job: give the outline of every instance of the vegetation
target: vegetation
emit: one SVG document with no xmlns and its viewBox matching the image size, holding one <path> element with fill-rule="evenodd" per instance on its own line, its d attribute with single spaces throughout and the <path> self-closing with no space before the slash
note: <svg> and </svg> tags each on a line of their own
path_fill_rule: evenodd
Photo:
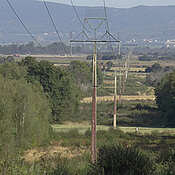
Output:
<svg viewBox="0 0 175 175">
<path fill-rule="evenodd" d="M 41 47 L 37 46 L 32 42 L 31 42 L 27 44 L 22 44 L 20 45 L 16 44 L 4 45 L 0 45 L 0 54 L 7 55 L 12 54 L 16 55 L 15 54 L 27 55 L 25 54 L 63 54 L 63 55 L 69 53 L 70 47 L 64 44 L 64 48 L 66 49 L 67 53 L 65 51 L 63 48 L 63 45 L 59 42 L 55 42 L 46 46 Z M 74 46 L 73 48 L 73 52 L 76 53 L 89 53 L 91 52 L 91 48 L 90 50 L 89 46 L 81 46 L 83 47 L 78 46 Z"/>
<path fill-rule="evenodd" d="M 154 170 L 153 164 L 151 158 L 142 151 L 136 148 L 117 145 L 118 146 L 112 145 L 109 146 L 105 145 L 100 148 L 98 154 L 97 161 L 96 163 L 92 165 L 92 169 L 90 173 L 92 175 L 99 175 L 103 174 L 105 175 L 109 174 L 110 175 L 114 174 L 119 175 L 126 174 L 131 175 L 129 174 L 140 175 L 149 175 L 153 174 L 153 170 Z"/>
<path fill-rule="evenodd" d="M 14 60 L 13 56 L 8 56 L 7 58 L 5 57 L 0 57 L 0 64 L 2 64 L 8 62 L 14 62 Z"/>
<path fill-rule="evenodd" d="M 144 102 L 143 100 L 138 102 L 136 101 L 122 101 L 122 103 L 118 105 L 117 112 L 117 117 L 118 115 L 117 121 L 117 125 L 123 126 L 134 127 L 160 127 L 161 125 L 161 120 L 160 113 L 158 110 L 154 101 L 148 101 Z M 98 125 L 112 126 L 113 124 L 113 109 L 114 105 L 113 102 L 99 102 L 98 105 L 97 117 L 97 121 Z M 86 104 L 81 104 L 77 113 L 73 115 L 73 117 L 69 119 L 69 121 L 82 123 L 83 122 L 90 123 L 91 121 L 91 117 L 92 105 L 93 104 L 90 103 Z"/>
<path fill-rule="evenodd" d="M 74 83 L 69 72 L 63 69 L 56 67 L 51 63 L 46 61 L 37 62 L 35 58 L 29 57 L 27 57 L 19 63 L 21 66 L 25 66 L 27 70 L 27 77 L 26 77 L 28 82 L 35 83 L 35 81 L 39 81 L 43 88 L 44 92 L 48 94 L 48 97 L 50 101 L 50 106 L 52 110 L 53 120 L 59 122 L 60 118 L 72 115 L 76 110 L 77 110 L 80 99 L 80 94 L 78 90 L 76 85 Z"/>
<path fill-rule="evenodd" d="M 88 175 L 99 174 L 110 175 L 115 174 L 121 175 L 125 174 L 154 175 L 166 175 L 175 174 L 174 130 L 167 130 L 160 128 L 156 130 L 154 127 L 168 126 L 173 127 L 174 117 L 174 92 L 175 72 L 168 75 L 161 81 L 157 85 L 156 91 L 157 105 L 154 101 L 144 100 L 137 100 L 126 101 L 122 97 L 122 102 L 117 104 L 117 126 L 124 126 L 123 133 L 118 127 L 116 131 L 111 128 L 113 124 L 113 102 L 99 102 L 97 114 L 97 140 L 98 158 L 95 164 L 90 163 L 91 132 L 90 129 L 92 103 L 80 103 L 81 97 L 91 96 L 92 66 L 86 62 L 74 61 L 67 67 L 56 67 L 51 63 L 47 61 L 42 61 L 38 62 L 35 58 L 28 57 L 16 64 L 9 61 L 4 61 L 0 66 L 0 136 L 0 174 L 24 174 L 38 175 L 49 174 Z M 135 95 L 139 97 L 149 95 L 154 95 L 153 88 L 148 86 L 145 73 L 130 72 L 125 87 L 124 95 Z M 111 71 L 114 66 L 112 62 L 107 62 L 99 63 L 101 67 L 109 67 L 104 78 L 100 68 L 98 66 L 98 96 L 113 95 L 113 76 Z M 151 66 L 147 66 L 146 71 L 148 75 L 155 74 L 162 72 L 167 74 L 171 70 L 166 66 L 164 67 L 156 63 Z M 54 120 L 53 131 L 50 125 Z M 136 133 L 135 127 L 140 128 Z M 65 125 L 57 125 L 64 122 Z M 144 129 L 139 127 L 150 127 Z"/>
<path fill-rule="evenodd" d="M 157 84 L 161 82 L 162 78 L 163 77 L 167 74 L 174 70 L 174 67 L 172 66 L 167 66 L 163 67 L 158 63 L 153 64 L 151 67 L 147 67 L 145 71 L 145 72 L 149 73 L 151 73 L 147 75 L 146 80 L 148 84 L 155 87 Z"/>
<path fill-rule="evenodd" d="M 76 61 L 72 61 L 70 65 L 70 72 L 72 76 L 73 80 L 77 86 L 78 86 L 82 93 L 82 96 L 85 97 L 91 95 L 92 79 L 92 65 L 87 64 L 86 62 Z M 102 84 L 103 80 L 103 78 L 101 70 L 99 66 L 97 68 L 97 82 L 99 87 Z"/>
<path fill-rule="evenodd" d="M 71 74 L 76 85 L 78 85 L 78 86 L 81 90 L 83 94 L 88 93 L 91 88 L 92 74 L 90 65 L 86 64 L 88 63 L 77 61 L 73 61 L 72 63 L 71 61 L 70 70 Z"/>
<path fill-rule="evenodd" d="M 157 100 L 156 101 L 158 105 L 158 107 L 162 112 L 164 117 L 165 123 L 165 125 L 168 125 L 174 127 L 175 125 L 174 126 L 175 115 L 174 117 L 175 109 L 175 71 L 171 73 L 163 78 L 161 82 L 156 88 L 156 96 Z"/>
<path fill-rule="evenodd" d="M 0 78 L 0 97 L 1 95 L 0 102 L 0 131 L 1 135 L 0 140 L 0 149 L 1 161 L 5 160 L 9 160 L 15 155 L 23 148 L 27 149 L 38 146 L 46 144 L 51 138 L 51 129 L 49 123 L 49 119 L 51 116 L 51 112 L 48 101 L 44 94 L 42 89 L 39 84 L 37 85 L 33 85 L 28 83 L 23 79 L 16 80 L 12 80 L 1 75 Z"/>
<path fill-rule="evenodd" d="M 154 60 L 154 58 L 146 55 L 141 56 L 139 57 L 139 61 L 150 61 Z"/>
<path fill-rule="evenodd" d="M 57 154 L 47 157 L 47 155 L 41 156 L 38 161 L 28 163 L 24 160 L 17 159 L 13 159 L 5 163 L 6 164 L 0 163 L 0 169 L 2 173 L 5 172 L 8 174 L 30 174 L 34 175 L 51 174 L 63 174 L 78 175 L 81 173 L 82 175 L 105 174 L 121 174 L 126 172 L 131 174 L 160 175 L 170 175 L 175 173 L 174 146 L 174 141 L 173 143 L 174 136 L 167 133 L 158 133 L 156 132 L 148 134 L 139 133 L 124 133 L 117 129 L 116 131 L 111 129 L 106 131 L 98 131 L 97 134 L 98 141 L 97 147 L 99 151 L 98 156 L 97 162 L 94 164 L 89 163 L 90 161 L 90 156 L 91 134 L 88 129 L 84 134 L 80 134 L 77 130 L 71 130 L 68 132 L 59 132 L 55 134 L 55 140 L 58 140 L 58 142 L 54 142 L 55 148 L 67 147 L 68 150 L 72 151 L 76 151 L 78 153 L 74 157 L 65 158 L 60 156 L 65 153 L 62 149 L 62 154 Z M 42 151 L 39 149 L 36 154 Z M 72 153 L 70 151 L 69 155 Z M 78 154 L 80 152 L 82 154 Z"/>
</svg>

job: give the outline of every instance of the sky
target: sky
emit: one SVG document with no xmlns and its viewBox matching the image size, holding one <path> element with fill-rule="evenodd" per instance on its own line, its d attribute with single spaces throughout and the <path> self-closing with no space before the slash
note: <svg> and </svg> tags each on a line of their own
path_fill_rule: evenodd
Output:
<svg viewBox="0 0 175 175">
<path fill-rule="evenodd" d="M 175 0 L 106 0 L 106 6 L 110 7 L 121 8 L 128 8 L 140 5 L 155 6 L 160 6 L 175 5 Z M 103 0 L 72 0 L 75 6 L 99 6 L 103 5 Z M 52 2 L 56 2 L 64 4 L 70 4 L 70 0 L 46 0 Z"/>
</svg>

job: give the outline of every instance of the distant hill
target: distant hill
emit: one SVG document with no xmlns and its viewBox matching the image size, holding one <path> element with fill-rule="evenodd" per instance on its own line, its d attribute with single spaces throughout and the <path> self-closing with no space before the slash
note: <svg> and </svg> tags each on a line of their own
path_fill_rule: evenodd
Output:
<svg viewBox="0 0 175 175">
<path fill-rule="evenodd" d="M 116 36 L 118 32 L 122 33 L 120 35 L 122 40 L 127 40 L 133 38 L 145 38 L 171 39 L 175 38 L 175 6 L 150 7 L 146 6 L 133 7 L 135 8 L 125 9 L 107 8 L 110 27 L 111 32 Z M 57 40 L 53 27 L 46 12 L 44 4 L 40 1 L 30 0 L 15 0 L 15 2 L 11 0 L 11 2 L 19 15 L 30 31 L 42 42 L 52 42 Z M 11 42 L 24 42 L 31 41 L 31 38 L 27 35 L 25 30 L 14 15 L 12 11 L 9 7 L 6 1 L 1 1 L 0 10 L 0 43 Z M 55 3 L 48 3 L 48 6 L 58 29 L 63 40 L 69 40 L 69 32 L 72 31 L 77 34 L 83 28 L 77 19 L 71 6 Z M 82 20 L 84 15 L 86 7 L 76 7 L 78 13 Z"/>
</svg>

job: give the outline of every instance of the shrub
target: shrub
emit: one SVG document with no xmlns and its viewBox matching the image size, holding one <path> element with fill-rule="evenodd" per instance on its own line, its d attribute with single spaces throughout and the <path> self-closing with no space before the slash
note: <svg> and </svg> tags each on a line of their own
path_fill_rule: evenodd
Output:
<svg viewBox="0 0 175 175">
<path fill-rule="evenodd" d="M 91 166 L 91 170 L 89 173 L 89 175 L 97 174 L 102 175 L 100 174 L 109 175 L 122 175 L 126 174 L 143 175 L 150 175 L 152 174 L 154 169 L 153 167 L 153 163 L 152 161 L 146 153 L 140 150 L 133 147 L 121 146 L 122 145 L 114 146 L 116 145 L 109 146 L 105 145 L 100 148 L 98 154 L 97 162 Z"/>
</svg>

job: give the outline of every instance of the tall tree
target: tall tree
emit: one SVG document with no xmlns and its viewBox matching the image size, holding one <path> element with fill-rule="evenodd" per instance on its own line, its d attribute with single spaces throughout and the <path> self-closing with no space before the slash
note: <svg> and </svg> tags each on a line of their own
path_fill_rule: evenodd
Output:
<svg viewBox="0 0 175 175">
<path fill-rule="evenodd" d="M 167 75 L 166 75 L 158 85 L 156 88 L 155 92 L 156 96 L 156 100 L 159 108 L 163 113 L 165 120 L 166 124 L 170 126 L 175 126 L 175 92 L 175 71 Z"/>
<path fill-rule="evenodd" d="M 11 157 L 17 151 L 19 147 L 22 148 L 30 148 L 36 146 L 42 145 L 44 143 L 48 142 L 50 138 L 50 133 L 51 129 L 50 128 L 49 119 L 51 116 L 51 111 L 49 107 L 48 101 L 40 85 L 33 85 L 28 83 L 23 79 L 15 80 L 4 78 L 0 75 L 0 135 L 1 133 L 0 140 L 0 149 L 1 159 L 3 158 L 7 159 Z"/>
<path fill-rule="evenodd" d="M 81 90 L 83 94 L 88 92 L 90 88 L 92 83 L 91 84 L 92 78 L 91 67 L 87 63 L 79 61 L 74 61 L 72 62 L 71 63 L 70 68 L 71 74 L 76 84 Z"/>
<path fill-rule="evenodd" d="M 70 71 L 75 83 L 79 87 L 83 94 L 83 96 L 86 96 L 86 93 L 89 92 L 90 92 L 92 85 L 92 65 L 90 64 L 85 63 L 87 62 L 76 61 L 72 61 L 70 65 Z M 103 81 L 103 78 L 101 70 L 98 65 L 97 68 L 97 75 L 98 85 L 101 85 Z"/>
<path fill-rule="evenodd" d="M 43 88 L 45 93 L 47 93 L 50 101 L 52 112 L 54 119 L 54 121 L 59 121 L 61 117 L 69 116 L 71 115 L 77 110 L 80 99 L 80 94 L 76 86 L 73 81 L 71 76 L 69 72 L 64 69 L 56 67 L 51 63 L 47 61 L 45 61 L 37 62 L 36 59 L 30 57 L 26 57 L 25 59 L 21 61 L 20 65 L 26 66 L 28 72 L 28 76 L 27 77 L 28 81 L 34 83 L 35 80 L 39 81 Z"/>
</svg>

